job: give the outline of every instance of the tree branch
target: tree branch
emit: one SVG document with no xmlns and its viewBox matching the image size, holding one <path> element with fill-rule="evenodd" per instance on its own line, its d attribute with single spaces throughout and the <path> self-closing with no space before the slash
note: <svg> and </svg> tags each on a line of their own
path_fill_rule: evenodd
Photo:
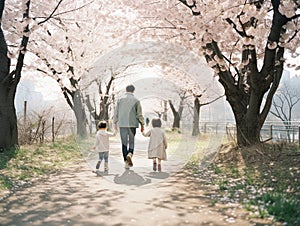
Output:
<svg viewBox="0 0 300 226">
<path fill-rule="evenodd" d="M 40 25 L 46 22 L 50 19 L 51 19 L 54 14 L 57 9 L 58 11 L 59 6 L 63 1 L 64 0 L 60 0 L 50 15 L 44 20 L 38 23 L 38 25 Z"/>
<path fill-rule="evenodd" d="M 179 0 L 179 2 L 180 2 L 191 10 L 193 15 L 196 16 L 197 16 L 201 15 L 200 11 L 195 11 L 195 9 L 197 9 L 196 1 L 194 0 L 193 0 L 193 4 L 191 5 L 190 6 L 186 0 Z"/>
<path fill-rule="evenodd" d="M 85 7 L 95 1 L 92 1 L 81 6 L 77 8 L 70 10 L 55 14 L 55 13 L 58 9 L 60 5 L 63 1 L 64 0 L 60 0 L 50 15 L 44 20 L 39 22 L 38 25 L 40 25 L 46 22 L 50 19 L 58 16 L 61 15 L 76 11 L 77 10 L 81 9 Z M 40 17 L 35 17 L 38 18 L 42 18 Z"/>
<path fill-rule="evenodd" d="M 212 100 L 207 102 L 203 103 L 200 104 L 200 107 L 211 104 L 212 103 L 218 100 L 219 99 L 220 99 L 226 95 L 224 94 L 220 96 L 215 98 L 215 99 Z"/>
</svg>

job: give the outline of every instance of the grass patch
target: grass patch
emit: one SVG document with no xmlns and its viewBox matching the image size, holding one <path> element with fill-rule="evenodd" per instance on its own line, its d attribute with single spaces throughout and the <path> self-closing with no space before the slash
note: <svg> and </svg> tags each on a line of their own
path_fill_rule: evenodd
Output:
<svg viewBox="0 0 300 226">
<path fill-rule="evenodd" d="M 4 175 L 0 175 L 0 190 L 2 190 L 11 189 L 13 185 L 11 181 L 11 179 Z"/>
<path fill-rule="evenodd" d="M 15 149 L 11 149 L 13 150 L 10 150 L 6 152 L 0 153 L 0 170 L 4 169 L 6 168 L 8 163 L 10 159 L 14 158 L 16 154 L 16 150 Z"/>
<path fill-rule="evenodd" d="M 296 197 L 292 195 L 290 195 L 279 193 L 273 192 L 271 193 L 267 193 L 262 195 L 262 196 L 257 198 L 257 204 L 262 203 L 263 203 L 264 208 L 268 213 L 269 214 L 274 216 L 276 220 L 283 222 L 284 222 L 289 225 L 299 225 L 300 223 L 300 200 Z"/>
<path fill-rule="evenodd" d="M 168 144 L 167 151 L 168 155 L 174 155 L 178 158 L 187 161 L 187 165 L 193 165 L 197 166 L 199 162 L 203 162 L 204 159 L 208 157 L 207 161 L 208 160 L 213 158 L 206 153 L 209 149 L 210 151 L 211 139 L 212 135 L 208 134 L 202 134 L 198 136 L 191 136 L 191 132 L 183 132 L 179 133 L 176 131 L 172 131 L 166 130 L 166 136 Z M 214 152 L 212 155 L 216 154 Z"/>
<path fill-rule="evenodd" d="M 281 145 L 263 144 L 265 145 L 253 147 L 249 149 L 233 149 L 230 151 L 226 150 L 226 154 L 220 152 L 214 164 L 207 169 L 211 172 L 211 183 L 218 186 L 217 192 L 220 197 L 219 202 L 238 203 L 242 204 L 246 210 L 252 212 L 252 217 L 265 219 L 268 218 L 281 222 L 285 225 L 300 225 L 300 168 L 299 149 L 297 146 L 291 147 L 289 146 L 285 147 Z"/>
<path fill-rule="evenodd" d="M 69 138 L 70 139 L 54 143 L 38 145 L 24 146 L 14 151 L 10 152 L 1 153 L 0 170 L 1 173 L 0 178 L 0 190 L 10 189 L 14 186 L 22 182 L 27 181 L 39 176 L 57 171 L 65 167 L 68 163 L 73 162 L 80 159 L 81 155 L 78 148 L 78 145 L 75 141 L 75 139 Z"/>
</svg>

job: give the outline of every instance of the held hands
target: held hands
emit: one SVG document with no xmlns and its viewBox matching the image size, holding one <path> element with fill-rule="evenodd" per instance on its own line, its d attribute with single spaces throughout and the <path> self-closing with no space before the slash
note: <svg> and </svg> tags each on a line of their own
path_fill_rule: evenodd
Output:
<svg viewBox="0 0 300 226">
<path fill-rule="evenodd" d="M 114 126 L 115 133 L 116 132 L 118 131 L 118 127 L 116 123 Z"/>
<path fill-rule="evenodd" d="M 142 125 L 141 127 L 141 133 L 145 132 L 144 131 L 144 127 Z"/>
</svg>

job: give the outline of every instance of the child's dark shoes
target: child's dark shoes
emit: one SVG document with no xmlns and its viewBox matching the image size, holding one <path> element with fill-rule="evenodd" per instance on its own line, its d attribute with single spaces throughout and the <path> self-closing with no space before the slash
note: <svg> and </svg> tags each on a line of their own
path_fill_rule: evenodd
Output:
<svg viewBox="0 0 300 226">
<path fill-rule="evenodd" d="M 156 171 L 157 169 L 157 163 L 153 163 L 153 171 Z"/>
</svg>

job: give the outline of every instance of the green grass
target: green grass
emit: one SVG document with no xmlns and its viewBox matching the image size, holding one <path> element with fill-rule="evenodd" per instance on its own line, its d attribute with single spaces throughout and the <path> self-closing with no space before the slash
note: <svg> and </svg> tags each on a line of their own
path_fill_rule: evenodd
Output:
<svg viewBox="0 0 300 226">
<path fill-rule="evenodd" d="M 291 195 L 273 192 L 272 193 L 268 193 L 264 194 L 260 197 L 257 198 L 257 203 L 263 203 L 264 207 L 265 210 L 270 214 L 274 216 L 276 220 L 284 222 L 289 225 L 300 225 L 300 199 L 296 198 Z"/>
<path fill-rule="evenodd" d="M 168 144 L 168 148 L 167 150 L 168 154 L 179 156 L 177 157 L 181 159 L 185 159 L 188 161 L 187 165 L 193 165 L 197 166 L 199 162 L 204 160 L 205 157 L 207 157 L 206 154 L 207 149 L 209 149 L 210 141 L 211 136 L 209 135 L 202 134 L 198 136 L 192 136 L 190 132 L 188 133 L 179 133 L 176 131 L 166 131 L 166 135 Z M 192 166 L 191 169 L 193 168 Z"/>
<path fill-rule="evenodd" d="M 0 159 L 0 170 L 4 169 L 6 168 L 8 163 L 10 159 L 14 158 L 16 154 L 16 150 L 12 149 L 13 150 L 6 151 L 8 152 L 0 153 L 1 158 Z"/>
<path fill-rule="evenodd" d="M 7 177 L 4 175 L 0 175 L 0 190 L 11 189 L 13 185 L 11 179 Z"/>
<path fill-rule="evenodd" d="M 201 175 L 200 171 L 206 171 L 210 176 L 206 178 L 208 183 L 217 186 L 216 194 L 211 197 L 211 203 L 214 205 L 219 202 L 233 202 L 241 204 L 245 210 L 249 211 L 252 218 L 273 219 L 274 221 L 281 222 L 285 225 L 300 225 L 300 182 L 299 174 L 300 170 L 299 159 L 299 147 L 289 147 L 284 150 L 282 149 L 278 150 L 266 145 L 265 148 L 271 150 L 262 150 L 263 154 L 251 152 L 258 155 L 251 159 L 252 155 L 244 156 L 244 164 L 236 164 L 241 162 L 230 161 L 211 164 L 207 169 L 201 169 L 200 164 L 195 158 L 191 158 L 191 160 L 187 165 L 188 169 L 196 175 Z"/>
<path fill-rule="evenodd" d="M 81 157 L 81 153 L 79 152 L 78 145 L 75 141 L 75 139 L 69 138 L 68 140 L 60 141 L 60 142 L 38 145 L 24 146 L 14 151 L 9 151 L 1 153 L 0 170 L 0 190 L 11 189 L 15 185 L 22 181 L 27 181 L 39 176 L 57 171 L 65 167 L 68 163 L 73 162 L 77 160 Z"/>
<path fill-rule="evenodd" d="M 220 178 L 215 181 L 219 186 L 219 190 L 228 192 L 231 198 L 236 197 L 241 197 L 240 201 L 245 207 L 254 206 L 258 213 L 257 217 L 262 218 L 273 216 L 275 220 L 283 222 L 287 225 L 300 225 L 300 208 L 299 189 L 293 193 L 287 193 L 286 191 L 291 188 L 291 183 L 285 183 L 285 178 L 288 176 L 282 172 L 277 174 L 275 173 L 271 176 L 266 175 L 258 176 L 253 170 L 249 170 L 237 177 L 236 172 L 232 172 L 231 169 L 227 169 L 226 173 Z M 232 186 L 228 186 L 228 180 L 231 180 L 230 185 Z M 237 178 L 244 178 L 239 180 L 233 181 Z"/>
</svg>

